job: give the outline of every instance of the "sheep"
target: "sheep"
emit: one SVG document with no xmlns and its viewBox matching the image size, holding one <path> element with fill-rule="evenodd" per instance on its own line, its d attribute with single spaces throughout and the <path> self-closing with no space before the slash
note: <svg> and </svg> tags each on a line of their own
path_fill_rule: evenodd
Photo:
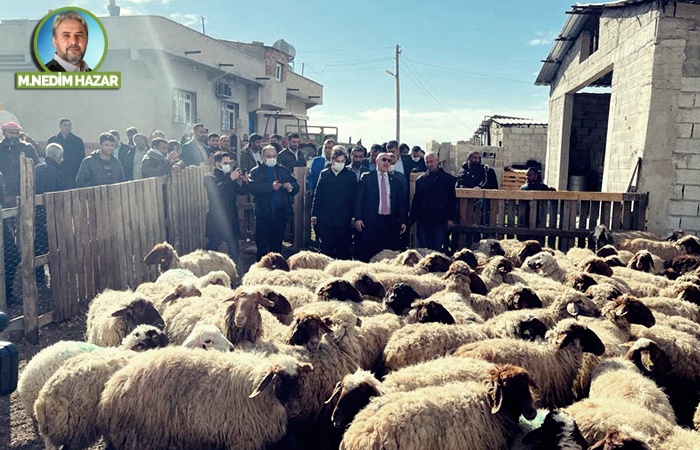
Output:
<svg viewBox="0 0 700 450">
<path fill-rule="evenodd" d="M 355 302 L 358 303 L 364 300 L 359 290 L 352 285 L 351 282 L 343 279 L 332 279 L 319 284 L 316 292 L 319 300 L 335 300 Z"/>
<path fill-rule="evenodd" d="M 490 257 L 499 255 L 502 256 L 506 256 L 506 252 L 502 244 L 503 241 L 501 241 L 494 239 L 489 238 L 487 239 L 482 239 L 477 243 L 475 248 L 473 247 L 474 252 L 479 260 L 488 260 Z M 513 244 L 511 240 L 511 245 L 514 249 L 519 247 L 519 242 L 514 243 Z"/>
<path fill-rule="evenodd" d="M 390 338 L 393 333 L 404 325 L 403 321 L 396 315 L 389 313 L 374 316 L 362 318 L 362 322 L 359 336 L 361 344 L 361 353 L 358 360 L 359 367 L 366 369 L 381 370 L 382 355 Z"/>
<path fill-rule="evenodd" d="M 182 268 L 190 270 L 196 276 L 203 276 L 213 271 L 222 270 L 226 272 L 232 282 L 238 281 L 238 274 L 236 265 L 230 257 L 224 253 L 199 249 L 182 256 L 178 256 L 177 251 L 166 241 L 155 245 L 151 251 L 144 258 L 144 263 L 148 265 L 157 264 L 160 274 L 171 268 Z"/>
<path fill-rule="evenodd" d="M 126 366 L 136 352 L 115 348 L 110 348 L 103 351 L 77 355 L 62 366 L 47 380 L 39 393 L 34 405 L 34 411 L 37 421 L 39 433 L 47 449 L 73 448 L 71 449 L 87 448 L 97 440 L 101 433 L 101 424 L 94 419 L 98 416 L 98 406 L 103 388 L 108 379 L 118 370 Z"/>
<path fill-rule="evenodd" d="M 664 268 L 663 274 L 670 279 L 676 279 L 686 274 L 695 272 L 700 266 L 700 257 L 696 255 L 681 255 L 669 261 L 665 261 L 663 266 Z"/>
<path fill-rule="evenodd" d="M 603 259 L 608 266 L 612 268 L 613 267 L 626 267 L 626 262 L 620 256 L 616 255 L 612 255 L 604 258 Z"/>
<path fill-rule="evenodd" d="M 186 283 L 190 283 L 194 284 L 198 278 L 193 272 L 188 269 L 182 268 L 171 268 L 159 274 L 156 283 L 160 283 L 162 285 L 169 285 L 169 286 Z"/>
<path fill-rule="evenodd" d="M 343 430 L 350 424 L 358 412 L 366 406 L 373 397 L 384 395 L 384 391 L 380 382 L 367 370 L 359 369 L 353 373 L 345 375 L 335 386 L 332 394 L 324 404 L 330 405 L 331 411 L 330 420 L 335 428 Z M 334 446 L 336 449 L 340 442 Z"/>
<path fill-rule="evenodd" d="M 334 277 L 342 277 L 346 274 L 354 269 L 359 269 L 368 265 L 369 264 L 362 261 L 356 260 L 334 260 L 327 265 L 324 269 L 325 272 Z"/>
<path fill-rule="evenodd" d="M 403 283 L 397 283 L 389 288 L 386 292 L 384 299 L 384 304 L 388 310 L 392 311 L 395 315 L 403 315 L 410 308 L 414 301 L 422 299 L 422 297 L 418 294 L 414 288 L 407 284 Z"/>
<path fill-rule="evenodd" d="M 345 278 L 353 284 L 353 285 L 363 296 L 366 300 L 375 300 L 380 301 L 386 296 L 386 290 L 382 284 L 374 274 L 368 272 L 354 271 L 351 277 Z"/>
<path fill-rule="evenodd" d="M 521 442 L 516 441 L 512 448 L 516 449 L 526 448 L 541 449 L 587 450 L 588 444 L 583 437 L 576 423 L 569 413 L 562 409 L 558 409 L 547 413 L 540 427 L 530 432 L 523 437 Z M 521 418 L 521 429 L 523 423 Z"/>
<path fill-rule="evenodd" d="M 523 264 L 524 267 L 527 267 L 534 272 L 539 272 L 544 276 L 559 282 L 563 282 L 567 278 L 568 274 L 567 270 L 561 266 L 556 258 L 548 252 L 543 251 L 527 258 Z"/>
<path fill-rule="evenodd" d="M 275 252 L 270 252 L 265 255 L 257 262 L 250 266 L 249 270 L 265 269 L 270 270 L 290 271 L 289 265 L 287 261 L 282 254 Z"/>
<path fill-rule="evenodd" d="M 660 238 L 652 233 L 638 230 L 616 231 L 610 231 L 605 224 L 599 224 L 594 229 L 589 236 L 592 240 L 597 248 L 607 245 L 614 245 L 618 249 L 623 249 L 619 245 L 620 243 L 639 238 L 647 239 L 656 242 L 661 242 Z"/>
<path fill-rule="evenodd" d="M 249 270 L 243 277 L 241 283 L 243 285 L 292 286 L 301 286 L 306 288 L 315 292 L 319 284 L 320 284 L 333 278 L 323 270 L 309 269 L 299 269 L 292 271 L 258 269 L 254 270 Z"/>
<path fill-rule="evenodd" d="M 409 392 L 392 393 L 373 398 L 367 406 L 359 412 L 346 431 L 340 446 L 341 450 L 393 448 L 408 450 L 415 449 L 440 448 L 444 450 L 485 448 L 494 449 L 508 448 L 515 435 L 520 414 L 530 419 L 535 417 L 537 411 L 533 408 L 529 375 L 522 368 L 506 366 L 493 371 L 487 385 L 478 382 L 466 383 L 453 383 L 442 386 L 432 386 Z"/>
<path fill-rule="evenodd" d="M 642 435 L 636 432 L 632 433 L 640 437 L 639 439 L 631 436 L 630 434 L 616 429 L 608 430 L 604 438 L 592 444 L 588 450 L 651 450 L 649 446 L 644 442 L 648 441 L 648 437 Z"/>
<path fill-rule="evenodd" d="M 75 356 L 87 353 L 106 351 L 105 348 L 90 343 L 75 341 L 60 341 L 43 349 L 30 360 L 22 372 L 18 381 L 17 390 L 25 410 L 29 416 L 33 417 L 33 406 L 43 385 L 66 361 Z M 146 325 L 139 325 L 127 336 L 122 341 L 121 348 L 126 350 L 141 351 L 153 348 L 162 347 L 168 344 L 167 338 L 161 331 L 154 327 Z"/>
<path fill-rule="evenodd" d="M 477 257 L 471 249 L 463 248 L 455 253 L 453 256 L 453 260 L 455 261 L 459 260 L 467 263 L 473 270 L 477 270 L 478 262 Z"/>
<path fill-rule="evenodd" d="M 695 430 L 700 431 L 700 403 L 699 403 L 695 413 L 693 421 L 693 425 Z"/>
<path fill-rule="evenodd" d="M 597 442 L 605 438 L 607 432 L 611 430 L 624 430 L 632 436 L 654 449 L 659 448 L 659 444 L 673 433 L 674 425 L 664 418 L 644 408 L 640 408 L 637 404 L 618 398 L 611 399 L 595 398 L 589 398 L 577 402 L 567 407 L 566 411 L 573 416 L 584 438 L 589 442 Z"/>
<path fill-rule="evenodd" d="M 105 385 L 99 407 L 99 419 L 104 425 L 104 436 L 108 447 L 134 450 L 146 448 L 153 450 L 207 448 L 234 448 L 242 450 L 256 450 L 280 441 L 286 434 L 288 416 L 285 407 L 294 402 L 298 393 L 298 384 L 313 371 L 314 367 L 287 355 L 264 356 L 257 353 L 240 352 L 224 353 L 175 348 L 170 348 L 145 357 L 137 356 L 123 369 L 115 373 Z M 182 389 L 182 383 L 191 380 L 201 381 L 187 384 L 187 389 Z"/>
<path fill-rule="evenodd" d="M 447 271 L 452 261 L 450 257 L 438 252 L 432 252 L 419 261 L 415 266 L 415 273 L 419 274 L 439 272 L 443 273 Z"/>
<path fill-rule="evenodd" d="M 404 283 L 409 285 L 415 289 L 421 297 L 426 298 L 446 287 L 446 281 L 432 274 L 428 274 L 418 275 L 406 273 L 395 273 L 385 272 L 383 273 L 375 273 L 376 278 L 381 282 L 386 290 L 398 283 Z"/>
<path fill-rule="evenodd" d="M 639 271 L 655 274 L 660 274 L 663 268 L 663 260 L 649 251 L 647 250 L 638 250 L 628 262 L 626 267 Z"/>
<path fill-rule="evenodd" d="M 676 363 L 671 361 L 664 350 L 655 342 L 649 339 L 643 338 L 634 342 L 625 356 L 629 360 L 639 369 L 641 373 L 653 380 L 666 394 L 674 411 L 677 422 L 683 426 L 693 426 L 693 415 L 700 400 L 700 392 L 695 381 L 687 379 L 673 369 Z"/>
<path fill-rule="evenodd" d="M 163 319 L 151 302 L 139 294 L 129 291 L 115 291 L 107 289 L 101 293 L 91 301 L 87 315 L 86 341 L 93 344 L 103 346 L 118 346 L 126 335 L 138 325 L 147 324 L 163 329 L 164 325 Z"/>
<path fill-rule="evenodd" d="M 698 305 L 678 298 L 674 299 L 666 297 L 643 297 L 638 300 L 655 312 L 659 312 L 668 315 L 682 316 L 695 322 L 700 322 L 700 306 Z"/>
<path fill-rule="evenodd" d="M 696 432 L 696 431 L 675 426 L 670 436 L 664 440 L 662 444 L 659 446 L 659 450 L 668 450 L 689 449 L 698 450 L 700 447 L 700 433 Z"/>
<path fill-rule="evenodd" d="M 234 346 L 221 332 L 215 325 L 203 324 L 196 324 L 189 336 L 182 342 L 182 347 L 187 348 L 210 350 L 216 350 L 222 352 L 227 352 L 234 351 Z"/>
<path fill-rule="evenodd" d="M 596 256 L 593 256 L 586 259 L 581 263 L 581 267 L 583 272 L 593 274 L 601 275 L 605 277 L 611 277 L 614 273 L 611 267 L 606 263 L 604 259 Z"/>
<path fill-rule="evenodd" d="M 671 423 L 676 425 L 676 416 L 667 396 L 655 382 L 642 375 L 637 367 L 630 361 L 621 357 L 602 360 L 593 371 L 590 384 L 589 397 L 593 399 L 618 399 L 635 404 L 639 407 L 649 411 L 662 417 Z"/>
<path fill-rule="evenodd" d="M 596 256 L 598 256 L 602 258 L 605 258 L 609 256 L 617 256 L 619 255 L 618 251 L 613 245 L 609 244 L 608 244 L 601 247 L 595 252 Z"/>
<path fill-rule="evenodd" d="M 519 280 L 510 273 L 514 270 L 514 265 L 509 260 L 502 256 L 495 256 L 488 260 L 481 272 L 480 277 L 485 284 L 486 288 L 489 292 L 496 287 L 505 283 L 512 284 Z"/>
<path fill-rule="evenodd" d="M 687 235 L 675 242 L 657 241 L 641 238 L 632 239 L 619 243 L 616 247 L 621 250 L 627 250 L 635 253 L 641 250 L 647 250 L 657 256 L 663 261 L 670 260 L 676 257 L 685 254 L 700 254 L 700 240 L 697 236 Z"/>
<path fill-rule="evenodd" d="M 519 365 L 529 371 L 535 384 L 539 387 L 541 395 L 538 401 L 538 405 L 551 408 L 565 406 L 573 401 L 573 385 L 582 361 L 584 351 L 600 356 L 605 349 L 603 344 L 595 334 L 585 326 L 578 323 L 573 319 L 567 319 L 560 322 L 547 333 L 547 343 L 528 342 L 516 339 L 491 339 L 464 345 L 455 351 L 454 355 L 476 358 L 481 358 L 494 363 Z"/>
<path fill-rule="evenodd" d="M 182 344 L 197 323 L 213 324 L 219 327 L 229 341 L 235 345 L 245 341 L 254 343 L 262 336 L 263 326 L 258 306 L 274 307 L 275 303 L 265 297 L 265 291 L 255 287 L 241 286 L 234 291 L 233 296 L 223 302 L 205 302 L 197 301 L 175 305 L 165 310 L 164 315 L 166 323 L 165 332 L 176 345 Z M 233 302 L 227 306 L 227 302 Z"/>
<path fill-rule="evenodd" d="M 351 302 L 346 302 L 335 300 L 329 301 L 319 301 L 300 306 L 296 308 L 295 313 L 302 312 L 312 314 L 317 314 L 323 316 L 334 314 L 338 309 L 349 308 L 355 314 L 360 317 L 366 317 L 379 315 L 388 312 L 381 303 L 371 301 Z"/>
<path fill-rule="evenodd" d="M 302 250 L 289 257 L 287 261 L 290 270 L 294 270 L 303 268 L 310 269 L 324 270 L 334 259 L 322 253 Z"/>
<path fill-rule="evenodd" d="M 513 258 L 509 259 L 514 266 L 521 267 L 524 262 L 527 258 L 536 254 L 544 250 L 540 242 L 536 240 L 526 240 L 521 243 L 520 248 L 516 256 L 515 261 Z"/>
<path fill-rule="evenodd" d="M 405 392 L 428 386 L 437 386 L 452 382 L 463 381 L 477 381 L 481 380 L 496 368 L 495 364 L 484 360 L 453 356 L 444 356 L 435 359 L 404 367 L 386 375 L 381 384 L 381 390 L 385 392 Z"/>
</svg>

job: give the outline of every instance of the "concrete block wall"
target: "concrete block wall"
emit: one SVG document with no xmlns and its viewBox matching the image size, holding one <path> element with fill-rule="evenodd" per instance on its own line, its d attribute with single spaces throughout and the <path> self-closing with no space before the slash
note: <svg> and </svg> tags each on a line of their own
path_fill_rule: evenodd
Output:
<svg viewBox="0 0 700 450">
<path fill-rule="evenodd" d="M 510 166 L 516 164 L 523 165 L 529 160 L 534 160 L 541 163 L 545 167 L 547 143 L 547 126 L 536 125 L 534 126 L 515 126 L 503 127 L 503 146 L 506 150 L 503 152 L 504 156 L 504 166 Z"/>
</svg>

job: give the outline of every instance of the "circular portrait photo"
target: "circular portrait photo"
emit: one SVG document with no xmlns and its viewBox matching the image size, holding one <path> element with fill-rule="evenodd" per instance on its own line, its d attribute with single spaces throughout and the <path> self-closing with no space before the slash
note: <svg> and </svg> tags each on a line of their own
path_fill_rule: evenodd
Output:
<svg viewBox="0 0 700 450">
<path fill-rule="evenodd" d="M 98 18 L 88 11 L 77 7 L 66 7 L 49 12 L 38 25 L 34 35 L 34 53 L 38 62 L 45 71 L 52 72 L 93 71 L 99 68 L 107 52 L 107 38 L 105 30 Z"/>
</svg>

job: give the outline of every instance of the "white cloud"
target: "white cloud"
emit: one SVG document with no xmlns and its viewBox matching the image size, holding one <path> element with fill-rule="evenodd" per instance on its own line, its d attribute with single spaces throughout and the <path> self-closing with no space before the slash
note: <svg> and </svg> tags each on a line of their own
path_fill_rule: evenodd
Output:
<svg viewBox="0 0 700 450">
<path fill-rule="evenodd" d="M 188 27 L 193 28 L 197 26 L 201 23 L 201 16 L 194 14 L 172 13 L 167 16 L 175 21 L 180 23 Z"/>
<path fill-rule="evenodd" d="M 528 45 L 535 46 L 540 46 L 547 45 L 551 43 L 551 40 L 540 38 L 534 38 L 536 39 L 531 39 L 528 43 Z"/>
<path fill-rule="evenodd" d="M 546 123 L 548 115 L 547 105 L 541 103 L 522 110 L 510 110 L 462 109 L 447 111 L 421 111 L 401 110 L 401 141 L 411 145 L 424 145 L 432 140 L 440 142 L 456 142 L 460 140 L 469 140 L 477 129 L 485 116 L 499 114 L 532 119 Z M 331 114 L 320 108 L 309 110 L 309 125 L 321 125 L 338 126 L 339 141 L 346 142 L 351 138 L 354 143 L 360 138 L 365 146 L 375 143 L 381 143 L 395 138 L 395 110 L 388 108 L 362 111 L 356 114 Z"/>
<path fill-rule="evenodd" d="M 528 45 L 533 46 L 544 46 L 552 44 L 557 35 L 555 32 L 546 32 L 548 33 L 540 32 L 536 32 L 536 37 L 528 41 Z"/>
</svg>

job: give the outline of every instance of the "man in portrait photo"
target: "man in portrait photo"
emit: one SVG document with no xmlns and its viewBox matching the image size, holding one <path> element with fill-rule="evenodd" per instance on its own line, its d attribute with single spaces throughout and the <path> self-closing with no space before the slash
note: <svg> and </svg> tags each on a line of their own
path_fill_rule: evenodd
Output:
<svg viewBox="0 0 700 450">
<path fill-rule="evenodd" d="M 88 29 L 86 21 L 81 14 L 75 11 L 69 10 L 56 15 L 52 23 L 53 45 L 57 51 L 54 54 L 53 59 L 45 64 L 46 68 L 53 72 L 87 72 L 91 70 L 83 59 L 87 48 L 88 40 Z"/>
</svg>

